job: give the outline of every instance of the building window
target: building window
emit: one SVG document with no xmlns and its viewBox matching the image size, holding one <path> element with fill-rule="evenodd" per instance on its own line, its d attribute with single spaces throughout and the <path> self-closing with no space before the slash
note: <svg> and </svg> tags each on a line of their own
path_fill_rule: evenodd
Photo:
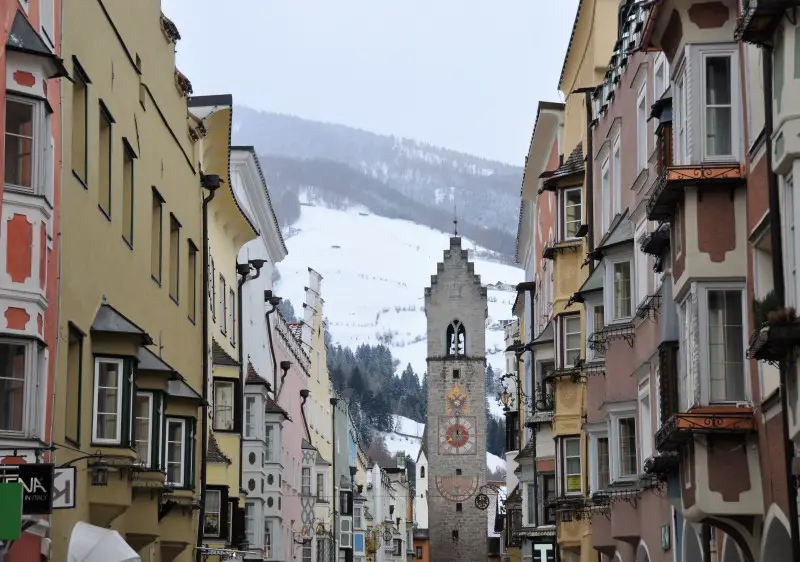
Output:
<svg viewBox="0 0 800 562">
<path fill-rule="evenodd" d="M 582 217 L 582 188 L 577 188 L 567 189 L 562 192 L 563 204 L 563 234 L 565 239 L 571 239 L 576 238 L 581 225 Z"/>
<path fill-rule="evenodd" d="M 686 75 L 685 66 L 675 78 L 674 85 L 675 89 L 674 98 L 674 105 L 675 113 L 673 121 L 675 130 L 675 153 L 673 158 L 676 165 L 686 164 L 688 161 L 688 112 Z"/>
<path fill-rule="evenodd" d="M 66 404 L 69 406 L 65 408 L 65 439 L 76 445 L 80 445 L 81 414 L 80 416 L 81 405 L 82 370 L 83 356 L 83 333 L 70 323 L 69 332 L 67 359 Z M 5 375 L 0 373 L 0 379 Z M 5 393 L 0 392 L 0 397 Z"/>
<path fill-rule="evenodd" d="M 580 316 L 576 315 L 562 316 L 563 338 L 563 347 L 564 351 L 563 362 L 563 368 L 575 366 L 580 358 L 581 346 L 580 337 L 581 339 L 581 325 Z"/>
<path fill-rule="evenodd" d="M 166 482 L 174 487 L 180 488 L 185 487 L 186 483 L 185 476 L 185 466 L 186 452 L 185 448 L 186 436 L 186 421 L 182 419 L 168 418 L 166 421 L 166 457 L 165 461 L 166 475 Z"/>
<path fill-rule="evenodd" d="M 637 443 L 635 417 L 630 415 L 626 416 L 612 415 L 611 420 L 611 436 L 613 444 L 614 456 L 612 467 L 613 477 L 614 481 L 621 479 L 628 479 L 636 477 L 639 472 L 637 458 Z"/>
<path fill-rule="evenodd" d="M 705 55 L 703 63 L 705 86 L 704 90 L 705 138 L 705 156 L 709 159 L 722 156 L 733 156 L 733 106 L 732 55 Z"/>
<path fill-rule="evenodd" d="M 622 194 L 621 181 L 621 139 L 618 135 L 613 143 L 612 168 L 612 180 L 611 199 L 612 211 L 609 216 L 612 218 L 622 211 L 621 206 L 622 206 L 621 199 Z M 610 219 L 608 224 L 610 225 Z"/>
<path fill-rule="evenodd" d="M 422 547 L 418 547 L 420 546 L 416 547 L 416 558 L 420 559 L 424 558 L 423 557 L 422 551 L 423 551 Z"/>
<path fill-rule="evenodd" d="M 646 84 L 644 84 L 638 94 L 637 101 L 637 158 L 638 170 L 646 169 L 648 165 L 647 160 L 648 156 L 647 151 L 647 129 L 648 111 L 646 91 Z"/>
<path fill-rule="evenodd" d="M 313 553 L 311 541 L 310 539 L 303 541 L 302 550 L 302 562 L 313 562 Z"/>
<path fill-rule="evenodd" d="M 107 444 L 120 444 L 122 440 L 122 426 L 124 383 L 124 364 L 122 359 L 97 358 L 95 364 L 93 442 Z"/>
<path fill-rule="evenodd" d="M 652 450 L 653 432 L 651 428 L 651 410 L 650 387 L 650 379 L 646 378 L 639 386 L 639 416 L 640 438 L 641 442 L 640 446 L 642 459 L 646 459 L 652 456 Z"/>
<path fill-rule="evenodd" d="M 205 495 L 205 505 L 203 535 L 206 537 L 219 537 L 221 533 L 222 517 L 222 494 L 220 490 L 215 490 L 207 489 Z"/>
<path fill-rule="evenodd" d="M 275 455 L 275 440 L 274 436 L 275 430 L 275 426 L 271 424 L 267 424 L 265 427 L 265 447 L 266 455 L 265 460 L 268 462 L 273 462 L 276 460 Z"/>
<path fill-rule="evenodd" d="M 354 506 L 353 511 L 353 525 L 354 529 L 363 529 L 363 518 L 362 520 L 363 512 L 363 508 L 360 506 Z"/>
<path fill-rule="evenodd" d="M 162 278 L 163 218 L 163 206 L 165 201 L 161 196 L 157 190 L 153 187 L 152 192 L 151 221 L 151 277 L 160 285 Z"/>
<path fill-rule="evenodd" d="M 170 249 L 169 263 L 170 273 L 169 271 L 170 278 L 169 293 L 171 298 L 177 303 L 179 300 L 180 254 L 179 250 L 180 246 L 180 233 L 181 225 L 174 214 L 170 213 L 170 237 L 169 241 Z"/>
<path fill-rule="evenodd" d="M 255 503 L 251 501 L 247 501 L 245 507 L 245 529 L 247 540 L 249 545 L 255 545 L 256 514 L 256 507 Z"/>
<path fill-rule="evenodd" d="M 251 438 L 255 436 L 256 420 L 256 407 L 255 409 L 256 397 L 248 396 L 245 401 L 245 438 Z"/>
<path fill-rule="evenodd" d="M 113 143 L 112 126 L 114 121 L 106 107 L 101 100 L 100 102 L 98 126 L 99 135 L 98 142 L 98 204 L 101 211 L 109 218 L 111 217 L 112 166 L 112 147 Z"/>
<path fill-rule="evenodd" d="M 264 519 L 264 554 L 266 558 L 272 557 L 272 542 L 271 521 Z"/>
<path fill-rule="evenodd" d="M 596 442 L 597 450 L 597 490 L 604 490 L 608 488 L 610 484 L 610 462 L 608 437 L 598 437 Z"/>
<path fill-rule="evenodd" d="M 235 346 L 236 344 L 236 295 L 232 287 L 229 291 L 229 302 L 230 324 L 230 343 Z"/>
<path fill-rule="evenodd" d="M 393 556 L 401 556 L 403 555 L 402 546 L 402 539 L 394 539 L 393 546 L 394 544 L 393 552 Z"/>
<path fill-rule="evenodd" d="M 145 467 L 150 467 L 152 462 L 151 452 L 153 409 L 153 396 L 151 393 L 137 392 L 134 403 L 134 435 L 137 463 Z"/>
<path fill-rule="evenodd" d="M 187 277 L 187 295 L 188 317 L 193 323 L 196 321 L 197 297 L 197 261 L 198 249 L 190 239 L 188 242 Z"/>
<path fill-rule="evenodd" d="M 458 320 L 454 320 L 448 327 L 446 332 L 447 352 L 447 356 L 461 356 L 465 355 L 466 349 L 466 335 L 464 325 Z"/>
<path fill-rule="evenodd" d="M 322 473 L 318 473 L 316 476 L 316 492 L 317 502 L 327 503 L 325 496 L 325 475 Z"/>
<path fill-rule="evenodd" d="M 541 478 L 542 486 L 542 496 L 540 504 L 540 512 L 542 515 L 540 523 L 544 525 L 555 525 L 556 521 L 555 512 L 555 507 L 548 505 L 551 499 L 555 498 L 557 495 L 556 484 L 556 478 L 555 474 L 542 474 Z"/>
<path fill-rule="evenodd" d="M 526 489 L 527 495 L 526 500 L 527 514 L 526 512 L 527 520 L 527 526 L 531 526 L 535 525 L 536 500 L 535 487 L 533 483 L 528 483 Z"/>
<path fill-rule="evenodd" d="M 611 220 L 612 213 L 611 209 L 612 205 L 611 192 L 611 174 L 610 163 L 607 158 L 602 165 L 601 178 L 601 193 L 602 207 L 601 228 L 600 237 L 602 237 L 609 227 Z"/>
<path fill-rule="evenodd" d="M 744 336 L 742 294 L 742 290 L 714 290 L 707 290 L 708 320 L 708 344 L 710 383 L 710 402 L 737 402 L 746 400 L 744 369 Z"/>
<path fill-rule="evenodd" d="M 122 186 L 123 190 L 122 197 L 122 237 L 132 249 L 133 245 L 134 212 L 134 162 L 135 154 L 125 138 L 123 141 L 123 179 Z"/>
<path fill-rule="evenodd" d="M 214 429 L 224 431 L 234 431 L 234 406 L 235 386 L 233 382 L 229 381 L 217 381 L 214 381 L 214 402 L 213 406 L 214 412 Z"/>
<path fill-rule="evenodd" d="M 423 479 L 425 478 L 425 468 L 426 467 L 422 466 L 420 468 L 420 478 Z"/>
<path fill-rule="evenodd" d="M 301 477 L 301 496 L 311 496 L 311 467 L 303 467 Z"/>
<path fill-rule="evenodd" d="M 669 87 L 669 64 L 662 52 L 657 55 L 654 76 L 654 94 L 656 100 L 660 99 Z"/>
<path fill-rule="evenodd" d="M 629 319 L 632 315 L 632 294 L 631 265 L 630 261 L 614 262 L 612 267 L 613 283 L 613 301 L 614 321 Z"/>
<path fill-rule="evenodd" d="M 563 452 L 562 461 L 564 481 L 564 490 L 565 494 L 580 494 L 582 490 L 581 455 L 581 441 L 579 437 L 563 438 Z"/>
<path fill-rule="evenodd" d="M 72 129 L 71 157 L 72 161 L 72 171 L 85 186 L 87 182 L 88 154 L 87 146 L 88 92 L 88 78 L 77 60 L 73 58 L 72 89 L 72 119 L 70 120 Z"/>
<path fill-rule="evenodd" d="M 636 275 L 636 280 L 635 284 L 636 290 L 636 305 L 641 304 L 647 298 L 649 289 L 648 284 L 648 280 L 653 276 L 649 273 L 648 266 L 648 256 L 640 249 L 643 241 L 647 234 L 646 222 L 643 221 L 637 228 L 634 236 L 635 240 L 634 256 Z"/>
<path fill-rule="evenodd" d="M 7 340 L 0 341 L 0 434 L 9 434 L 16 437 L 40 437 L 39 426 L 39 383 L 37 354 L 34 349 L 34 344 L 23 340 Z"/>
<path fill-rule="evenodd" d="M 6 101 L 5 154 L 5 185 L 31 193 L 35 191 L 35 184 L 34 171 L 39 163 L 36 158 L 39 142 L 36 138 L 36 119 L 35 102 L 14 98 L 8 96 Z"/>
<path fill-rule="evenodd" d="M 604 329 L 605 325 L 604 314 L 604 305 L 591 305 L 586 309 L 588 310 L 587 327 L 587 332 L 591 332 L 587 337 L 599 332 Z M 604 351 L 601 346 L 597 346 L 597 348 L 593 349 L 588 345 L 586 349 L 587 356 L 587 360 L 591 361 L 602 360 L 604 357 Z"/>
<path fill-rule="evenodd" d="M 228 321 L 227 312 L 227 303 L 226 282 L 223 276 L 220 274 L 219 278 L 220 288 L 220 328 L 223 335 L 227 335 L 227 325 Z"/>
</svg>

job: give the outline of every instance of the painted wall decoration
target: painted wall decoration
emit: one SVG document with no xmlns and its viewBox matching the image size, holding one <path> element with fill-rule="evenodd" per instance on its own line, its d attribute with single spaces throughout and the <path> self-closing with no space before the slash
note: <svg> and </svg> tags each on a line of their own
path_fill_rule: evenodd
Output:
<svg viewBox="0 0 800 562">
<path fill-rule="evenodd" d="M 476 475 L 451 475 L 447 476 L 435 476 L 435 482 L 437 490 L 440 496 L 451 502 L 464 502 L 473 496 L 477 490 L 479 485 L 479 477 Z"/>
<path fill-rule="evenodd" d="M 476 438 L 476 418 L 473 416 L 448 416 L 439 418 L 439 453 L 445 455 L 473 455 L 477 453 Z"/>
<path fill-rule="evenodd" d="M 470 413 L 468 402 L 469 396 L 462 388 L 460 385 L 454 385 L 448 393 L 445 400 L 446 402 L 445 407 L 447 416 L 462 416 Z"/>
</svg>

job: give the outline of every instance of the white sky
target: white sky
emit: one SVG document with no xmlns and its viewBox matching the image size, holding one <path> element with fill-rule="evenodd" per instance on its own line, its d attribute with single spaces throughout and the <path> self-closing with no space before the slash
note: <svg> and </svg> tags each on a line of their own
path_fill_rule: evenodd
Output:
<svg viewBox="0 0 800 562">
<path fill-rule="evenodd" d="M 164 13 L 175 22 L 183 38 L 178 43 L 178 67 L 191 79 L 195 94 L 233 93 L 235 103 L 260 109 L 357 127 L 379 133 L 399 135 L 521 166 L 524 162 L 539 100 L 560 101 L 557 84 L 578 0 L 161 0 Z"/>
</svg>

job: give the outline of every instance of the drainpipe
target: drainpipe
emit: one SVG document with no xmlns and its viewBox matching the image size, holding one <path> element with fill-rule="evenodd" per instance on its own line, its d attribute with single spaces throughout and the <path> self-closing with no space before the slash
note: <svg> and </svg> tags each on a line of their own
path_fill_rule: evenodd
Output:
<svg viewBox="0 0 800 562">
<path fill-rule="evenodd" d="M 587 240 L 588 252 L 591 253 L 594 249 L 594 239 L 593 222 L 594 218 L 593 185 L 594 178 L 593 173 L 593 138 L 592 133 L 593 111 L 592 95 L 596 87 L 588 87 L 574 90 L 572 93 L 584 93 L 586 112 L 586 141 L 587 151 L 585 168 L 586 170 L 585 181 L 586 203 L 586 213 L 588 228 L 586 236 Z M 589 258 L 589 273 L 591 274 L 595 267 L 594 260 Z"/>
<path fill-rule="evenodd" d="M 239 345 L 238 356 L 240 367 L 240 392 L 239 401 L 243 409 L 245 401 L 244 394 L 244 390 L 246 382 L 247 368 L 245 365 L 243 333 L 243 286 L 247 281 L 257 279 L 266 260 L 258 259 L 253 259 L 244 264 L 237 263 L 236 267 L 237 273 L 237 299 L 238 331 L 237 337 Z M 239 440 L 239 466 L 243 467 L 243 433 Z M 251 270 L 255 270 L 255 275 L 249 277 Z M 241 486 L 241 474 L 240 476 L 240 488 Z M 233 536 L 231 540 L 233 543 Z"/>
<path fill-rule="evenodd" d="M 780 201 L 777 176 L 773 170 L 773 148 L 772 137 L 774 128 L 773 119 L 773 46 L 762 45 L 763 84 L 765 115 L 765 153 L 767 172 L 768 200 L 770 221 L 770 238 L 772 249 L 771 257 L 774 292 L 780 307 L 785 305 L 785 292 L 780 210 Z M 781 418 L 784 437 L 784 466 L 786 473 L 790 531 L 793 560 L 800 560 L 800 526 L 798 522 L 797 492 L 793 476 L 794 444 L 789 436 L 789 410 L 787 386 L 788 366 L 786 359 L 779 362 L 779 380 L 781 403 Z"/>
<path fill-rule="evenodd" d="M 281 301 L 280 297 L 275 296 L 271 290 L 264 290 L 264 300 L 272 306 L 272 308 L 266 312 L 267 332 L 273 366 L 273 372 L 274 380 L 277 380 L 277 376 L 278 369 L 276 356 L 274 350 L 273 340 L 270 319 L 270 315 L 274 313 Z M 277 401 L 277 395 L 273 389 L 275 395 Z"/>
<path fill-rule="evenodd" d="M 338 495 L 336 489 L 336 458 L 337 454 L 336 445 L 336 435 L 335 412 L 339 399 L 331 396 L 330 401 L 331 406 L 332 442 L 333 447 L 332 460 L 332 480 L 333 480 L 331 505 L 333 509 L 332 529 L 333 541 L 333 560 L 338 561 L 337 542 L 337 514 L 336 501 Z"/>
<path fill-rule="evenodd" d="M 201 186 L 209 192 L 203 199 L 202 206 L 202 233 L 203 255 L 202 261 L 203 281 L 202 316 L 202 349 L 203 357 L 202 361 L 203 377 L 202 395 L 203 401 L 201 431 L 200 495 L 200 503 L 196 543 L 196 562 L 202 562 L 203 533 L 205 510 L 205 499 L 207 476 L 207 464 L 205 460 L 207 456 L 208 430 L 208 413 L 209 353 L 209 330 L 208 319 L 209 297 L 209 252 L 208 227 L 208 206 L 223 181 L 219 175 L 205 175 L 200 171 Z"/>
</svg>

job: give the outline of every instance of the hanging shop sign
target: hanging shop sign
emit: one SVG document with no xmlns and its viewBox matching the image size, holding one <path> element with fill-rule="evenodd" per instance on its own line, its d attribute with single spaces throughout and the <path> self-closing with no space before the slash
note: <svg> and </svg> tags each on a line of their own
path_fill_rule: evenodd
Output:
<svg viewBox="0 0 800 562">
<path fill-rule="evenodd" d="M 555 562 L 556 558 L 556 545 L 553 537 L 546 537 L 532 537 L 532 558 L 533 562 Z"/>
<path fill-rule="evenodd" d="M 0 510 L 0 541 L 14 540 L 19 539 L 21 533 L 22 501 L 23 493 L 21 484 L 18 482 L 9 482 L 7 483 L 0 483 L 0 503 L 3 507 Z"/>
<path fill-rule="evenodd" d="M 23 492 L 22 515 L 52 514 L 53 500 L 54 464 L 34 464 L 0 464 L 0 483 L 20 482 Z"/>
</svg>

